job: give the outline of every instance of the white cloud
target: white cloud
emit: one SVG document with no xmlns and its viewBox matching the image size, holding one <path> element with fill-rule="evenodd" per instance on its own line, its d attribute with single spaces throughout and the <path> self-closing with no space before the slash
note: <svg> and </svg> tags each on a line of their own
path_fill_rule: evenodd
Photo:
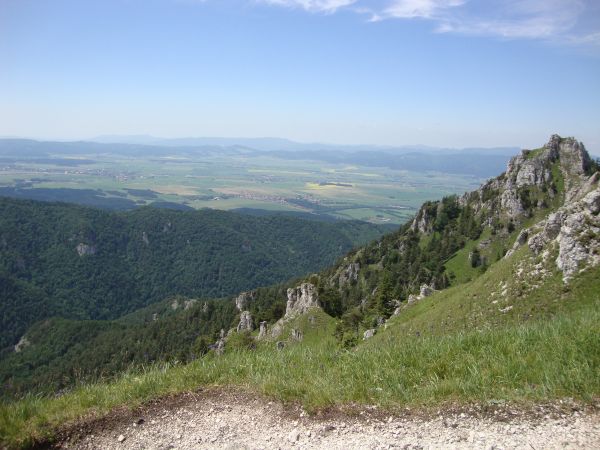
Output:
<svg viewBox="0 0 600 450">
<path fill-rule="evenodd" d="M 310 12 L 324 12 L 331 13 L 341 8 L 354 4 L 358 0 L 257 0 L 258 2 L 290 7 L 298 7 Z"/>
<path fill-rule="evenodd" d="M 507 38 L 556 38 L 568 34 L 575 26 L 579 17 L 585 9 L 584 1 L 580 0 L 494 0 L 487 2 L 486 10 L 479 10 L 466 7 L 456 13 L 439 17 L 437 31 L 442 32 L 455 32 L 464 34 L 500 36 Z"/>
<path fill-rule="evenodd" d="M 451 33 L 519 39 L 541 39 L 575 45 L 600 46 L 600 0 L 594 0 L 247 0 L 252 2 L 300 9 L 313 13 L 332 14 L 340 10 L 346 10 L 368 15 L 370 21 L 395 20 L 411 20 L 418 19 L 431 22 L 433 31 L 440 33 Z"/>
<path fill-rule="evenodd" d="M 448 9 L 458 7 L 465 4 L 467 0 L 393 0 L 388 6 L 384 8 L 382 12 L 377 15 L 383 18 L 387 17 L 396 18 L 421 18 L 434 19 L 440 15 L 445 13 Z"/>
</svg>

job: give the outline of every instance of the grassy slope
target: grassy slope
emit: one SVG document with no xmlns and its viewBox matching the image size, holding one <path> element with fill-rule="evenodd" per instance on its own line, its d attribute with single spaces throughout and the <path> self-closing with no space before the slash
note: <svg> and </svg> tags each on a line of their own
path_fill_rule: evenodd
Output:
<svg viewBox="0 0 600 450">
<path fill-rule="evenodd" d="M 116 382 L 83 386 L 59 398 L 31 397 L 0 407 L 0 435 L 6 443 L 16 446 L 50 435 L 56 426 L 90 414 L 103 415 L 116 406 L 125 404 L 131 407 L 157 396 L 194 389 L 202 385 L 240 385 L 285 401 L 299 401 L 310 409 L 345 403 L 376 404 L 390 409 L 407 405 L 437 405 L 449 402 L 482 402 L 501 399 L 523 403 L 569 396 L 585 401 L 598 396 L 600 392 L 600 335 L 596 332 L 600 317 L 600 268 L 590 269 L 564 288 L 557 273 L 551 273 L 539 289 L 532 289 L 535 279 L 510 277 L 516 265 L 536 264 L 523 247 L 512 258 L 496 263 L 482 276 L 467 284 L 442 291 L 406 309 L 375 336 L 351 351 L 339 349 L 332 335 L 335 320 L 321 312 L 312 313 L 315 318 L 312 324 L 306 316 L 287 326 L 284 336 L 294 327 L 302 330 L 306 336 L 302 343 L 289 343 L 283 351 L 275 351 L 273 342 L 263 342 L 254 350 L 230 350 L 223 358 L 211 355 L 187 365 L 148 368 L 142 372 L 126 374 Z M 501 299 L 499 284 L 511 279 L 506 285 L 507 299 Z M 508 305 L 514 307 L 504 314 L 498 310 Z"/>
</svg>

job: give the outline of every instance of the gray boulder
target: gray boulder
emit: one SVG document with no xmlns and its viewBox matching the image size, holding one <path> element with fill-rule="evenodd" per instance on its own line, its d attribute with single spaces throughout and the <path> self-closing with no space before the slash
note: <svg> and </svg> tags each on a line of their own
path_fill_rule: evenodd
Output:
<svg viewBox="0 0 600 450">
<path fill-rule="evenodd" d="M 376 329 L 367 329 L 363 334 L 363 340 L 369 339 L 370 338 L 374 336 L 376 332 Z"/>
<path fill-rule="evenodd" d="M 420 288 L 420 295 L 422 299 L 431 295 L 435 292 L 435 289 L 431 286 L 427 284 L 422 284 Z"/>
</svg>

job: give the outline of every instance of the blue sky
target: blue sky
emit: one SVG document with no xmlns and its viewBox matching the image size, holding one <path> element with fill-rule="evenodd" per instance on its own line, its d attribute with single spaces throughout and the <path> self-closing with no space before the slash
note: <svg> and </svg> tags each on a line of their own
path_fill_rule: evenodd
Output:
<svg viewBox="0 0 600 450">
<path fill-rule="evenodd" d="M 440 146 L 539 146 L 554 132 L 579 137 L 594 153 L 600 153 L 600 1 L 591 0 L 171 0 L 0 0 L 0 135 L 56 139 L 79 139 L 105 134 L 148 134 L 165 137 L 204 136 L 284 137 L 300 141 L 357 144 L 422 144 Z"/>
</svg>

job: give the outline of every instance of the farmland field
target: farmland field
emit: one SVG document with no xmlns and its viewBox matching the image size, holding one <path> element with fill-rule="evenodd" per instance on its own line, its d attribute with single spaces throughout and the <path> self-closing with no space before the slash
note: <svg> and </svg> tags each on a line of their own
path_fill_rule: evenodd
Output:
<svg viewBox="0 0 600 450">
<path fill-rule="evenodd" d="M 481 177 L 437 172 L 423 172 L 362 165 L 298 159 L 297 155 L 292 159 L 264 153 L 213 151 L 196 155 L 132 156 L 108 154 L 55 155 L 42 159 L 0 158 L 0 195 L 47 200 L 62 200 L 114 209 L 126 209 L 154 203 L 158 206 L 192 208 L 210 208 L 227 210 L 282 211 L 316 215 L 324 218 L 357 219 L 377 223 L 399 224 L 405 222 L 425 200 L 437 199 L 445 195 L 472 190 L 482 181 Z"/>
</svg>

